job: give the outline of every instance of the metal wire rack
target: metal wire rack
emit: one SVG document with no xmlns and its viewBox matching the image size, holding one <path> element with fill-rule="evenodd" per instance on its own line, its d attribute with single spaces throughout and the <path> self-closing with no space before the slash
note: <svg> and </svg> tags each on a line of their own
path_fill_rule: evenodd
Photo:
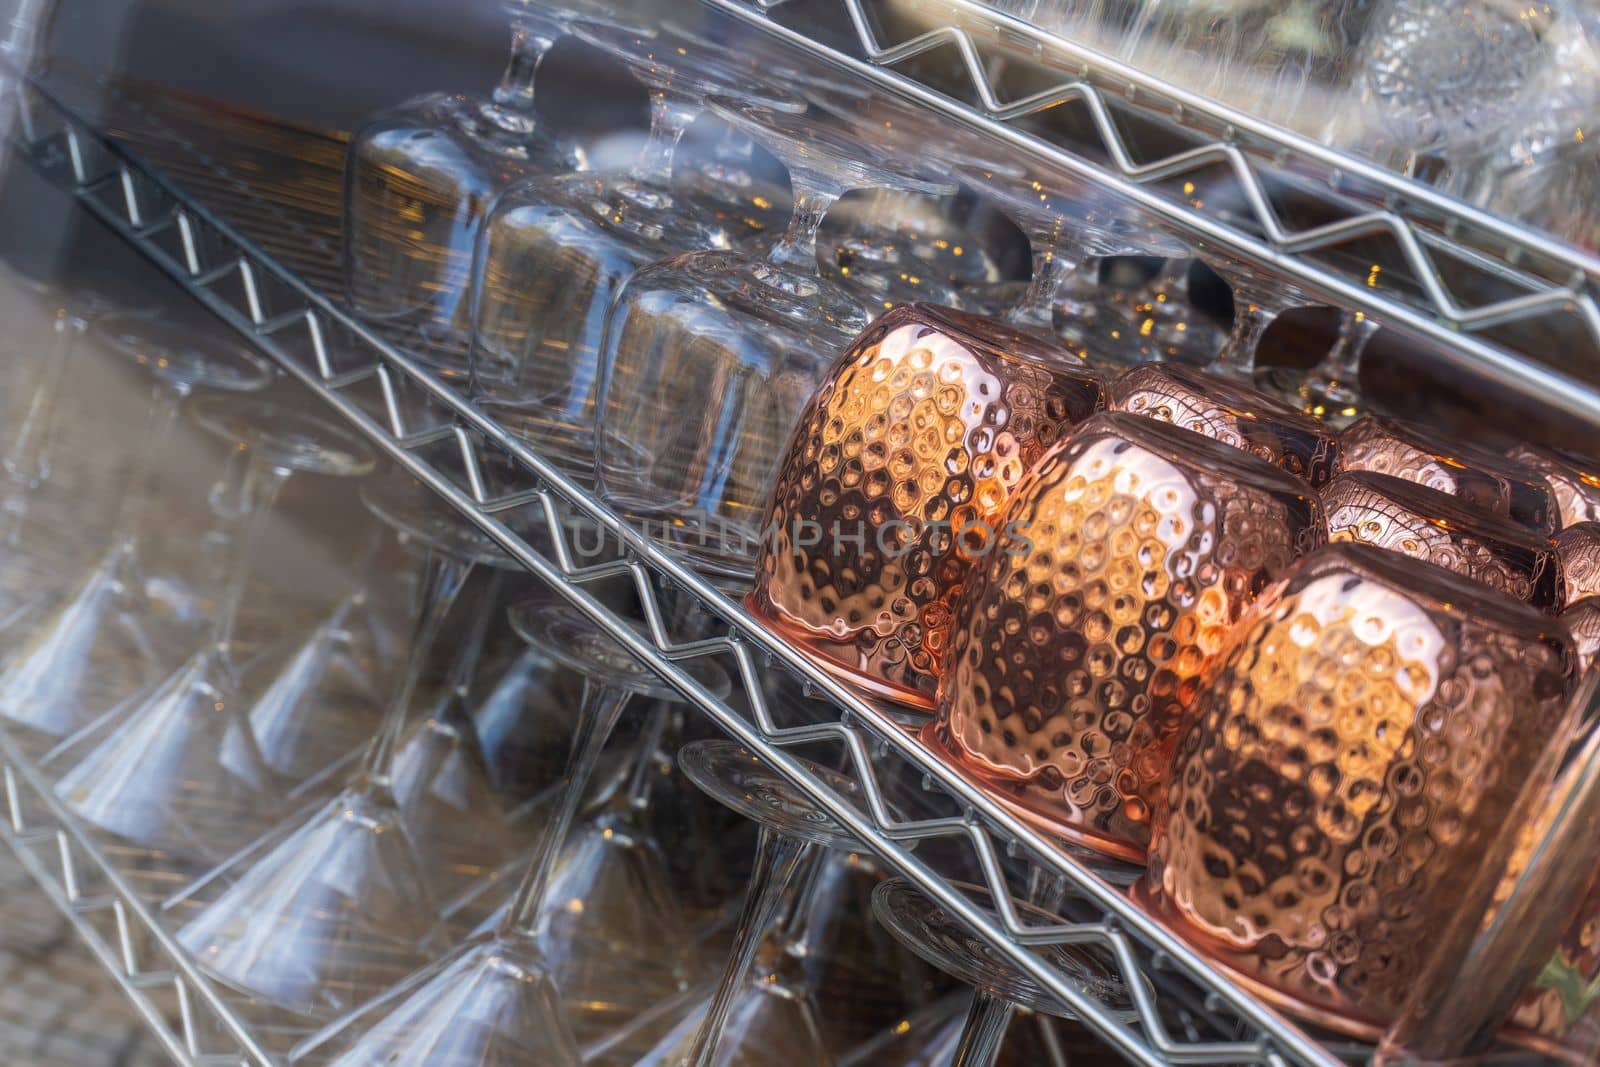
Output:
<svg viewBox="0 0 1600 1067">
<path fill-rule="evenodd" d="M 194 184 L 218 172 L 203 158 L 159 171 L 37 82 L 21 89 L 16 148 L 31 164 L 507 550 L 888 863 L 1078 1014 L 1112 1049 L 1141 1064 L 1338 1064 L 1335 1047 L 1298 1029 L 1218 973 L 1073 854 L 1035 832 L 923 750 L 893 718 L 843 688 L 749 618 L 742 609 L 477 410 L 395 344 L 352 319 L 325 292 L 334 278 L 315 241 L 267 241 L 267 230 L 243 232 L 193 196 Z M 1600 312 L 1592 296 L 1600 260 L 1476 211 L 1428 189 L 1196 97 L 969 0 L 943 0 L 948 21 L 888 43 L 868 0 L 835 0 L 842 21 L 828 46 L 780 21 L 786 0 L 703 0 L 711 7 L 1130 200 L 1192 239 L 1278 270 L 1306 292 L 1422 334 L 1493 380 L 1600 420 L 1600 391 L 1487 335 L 1492 329 L 1558 315 L 1576 316 L 1591 343 L 1581 370 L 1600 370 Z M 0 735 L 12 813 L 3 835 L 69 915 L 180 1064 L 273 1063 L 238 1017 L 176 949 L 90 841 L 57 809 L 22 755 Z M 1135 1004 L 1132 1020 L 1095 1000 L 1036 950 L 1051 945 L 1092 946 L 1119 970 Z M 1023 856 L 1069 883 L 1072 921 L 1043 927 L 1025 922 L 1007 873 L 1009 856 Z M 1367 283 L 1369 251 L 1342 260 L 1326 254 L 1375 235 L 1391 239 L 1414 284 L 1379 289 Z M 978 105 L 894 68 L 940 48 L 954 48 Z M 1138 154 L 1122 133 L 1129 108 L 1191 134 L 1191 144 L 1155 159 Z M 1064 72 L 1060 83 L 1011 100 L 989 76 L 999 55 Z M 1021 124 L 1028 117 L 1075 102 L 1101 141 L 1097 149 Z M 1220 164 L 1240 193 L 1233 215 L 1209 209 L 1182 188 L 1200 171 Z M 1311 191 L 1323 218 L 1307 227 L 1284 221 L 1280 166 L 1294 160 L 1297 196 Z M 632 582 L 648 625 L 643 635 L 594 595 L 597 582 Z M 737 677 L 735 695 L 723 701 L 696 684 L 683 663 L 718 656 Z M 856 790 L 841 793 L 796 755 L 822 746 L 841 756 Z M 892 802 L 888 782 L 920 779 L 934 815 L 908 820 Z M 818 698 L 803 721 L 769 699 L 774 670 Z M 602 563 L 587 562 L 570 540 L 578 528 L 600 529 L 620 550 Z M 686 638 L 665 602 L 685 596 L 715 624 Z M 951 883 L 976 868 L 997 907 L 981 909 Z M 130 929 L 165 952 L 154 965 L 128 955 Z M 75 887 L 82 867 L 104 872 L 104 893 L 86 899 Z M 1448 284 L 1469 269 L 1494 281 L 1461 299 Z M 199 1042 L 196 1014 L 234 1044 L 221 1054 Z M 152 987 L 175 989 L 181 1012 L 166 1011 L 149 994 Z M 111 936 L 82 916 L 103 906 L 115 920 Z M 40 855 L 53 841 L 62 859 L 55 870 Z"/>
</svg>

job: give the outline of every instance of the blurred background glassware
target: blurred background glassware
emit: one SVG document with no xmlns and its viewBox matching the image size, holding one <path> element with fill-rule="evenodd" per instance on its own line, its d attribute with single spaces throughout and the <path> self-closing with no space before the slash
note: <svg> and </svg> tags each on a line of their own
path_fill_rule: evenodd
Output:
<svg viewBox="0 0 1600 1067">
<path fill-rule="evenodd" d="M 781 90 L 751 87 L 740 64 L 727 63 L 708 43 L 663 29 L 646 34 L 598 22 L 574 22 L 575 34 L 619 59 L 650 92 L 651 135 L 630 171 L 574 174 L 515 186 L 495 204 L 485 225 L 474 270 L 472 394 L 513 431 L 532 440 L 567 472 L 587 483 L 593 479 L 595 405 L 600 347 L 610 305 L 624 282 L 642 266 L 685 252 L 730 247 L 715 206 L 674 193 L 670 180 L 675 149 L 709 93 L 725 92 L 772 109 L 800 110 L 804 105 Z"/>
<path fill-rule="evenodd" d="M 1383 416 L 1367 415 L 1340 432 L 1335 472 L 1366 471 L 1398 477 L 1460 498 L 1469 505 L 1519 522 L 1539 533 L 1548 534 L 1556 528 L 1557 514 L 1551 493 L 1538 475 L 1487 449 L 1440 435 L 1420 426 Z"/>
<path fill-rule="evenodd" d="M 1560 606 L 1565 608 L 1581 598 L 1600 595 L 1600 522 L 1581 522 L 1567 527 L 1555 534 L 1552 542 L 1558 571 L 1556 595 Z"/>
<path fill-rule="evenodd" d="M 786 898 L 801 873 L 832 862 L 826 852 L 847 853 L 860 847 L 857 841 L 781 776 L 735 742 L 714 740 L 695 742 L 679 751 L 679 767 L 695 786 L 760 826 L 757 850 L 733 940 L 722 975 L 704 1006 L 695 1008 L 639 1063 L 673 1067 L 681 1063 L 765 1063 L 789 1033 L 800 1042 L 786 1050 L 787 1063 L 832 1064 L 812 1014 L 810 981 L 792 982 L 780 974 L 783 959 L 805 953 L 791 950 L 812 940 L 804 926 L 785 930 L 790 947 L 767 943 Z M 812 764 L 807 768 L 844 797 L 860 797 L 858 783 Z M 802 917 L 815 911 L 802 903 L 793 912 Z M 780 1001 L 764 999 L 776 991 Z M 765 944 L 769 953 L 757 961 Z"/>
<path fill-rule="evenodd" d="M 1000 546 L 999 516 L 1017 485 L 1039 456 L 1105 403 L 1100 381 L 1066 350 L 993 320 L 943 307 L 905 303 L 882 315 L 837 359 L 804 411 L 789 443 L 762 526 L 767 532 L 756 556 L 756 583 L 746 603 L 755 616 L 848 683 L 910 708 L 931 709 L 951 613 L 967 572 Z"/>
<path fill-rule="evenodd" d="M 1557 529 L 1583 521 L 1600 521 L 1600 464 L 1566 455 L 1543 447 L 1522 443 L 1507 450 L 1506 455 L 1512 462 L 1538 475 L 1548 487 L 1555 504 L 1558 515 Z"/>
<path fill-rule="evenodd" d="M 1221 653 L 1229 629 L 1263 586 L 1324 537 L 1321 508 L 1310 485 L 1255 456 L 1163 422 L 1123 413 L 1106 413 L 1092 417 L 1041 459 L 1002 517 L 1023 535 L 970 574 L 958 603 L 939 689 L 937 717 L 923 728 L 922 739 L 997 799 L 1047 831 L 1103 854 L 1134 862 L 1144 859 L 1153 811 L 1165 791 L 1171 751 L 1209 663 Z"/>
<path fill-rule="evenodd" d="M 1185 365 L 1135 365 L 1111 380 L 1107 388 L 1109 408 L 1166 422 L 1253 454 L 1319 487 L 1331 476 L 1338 447 L 1337 436 L 1328 427 L 1269 395 L 1230 379 L 1221 378 Z"/>
<path fill-rule="evenodd" d="M 440 883 L 455 878 L 449 859 L 464 848 L 475 849 L 481 869 L 494 870 L 510 851 L 500 812 L 485 805 L 493 791 L 461 779 L 479 770 L 466 760 L 458 761 L 454 797 L 428 790 L 412 794 L 433 805 L 431 830 L 448 823 L 448 840 L 423 835 L 412 823 L 418 812 L 402 810 L 395 780 L 397 758 L 420 718 L 431 710 L 422 686 L 445 624 L 474 568 L 513 566 L 497 545 L 410 477 L 394 470 L 362 486 L 366 507 L 428 552 L 415 589 L 418 611 L 408 654 L 379 730 L 339 795 L 295 815 L 226 864 L 216 879 L 225 889 L 190 915 L 176 936 L 202 967 L 230 988 L 246 991 L 292 1026 L 346 1012 L 382 992 L 426 960 L 426 945 L 439 920 Z M 450 681 L 459 684 L 462 663 L 476 660 L 475 640 L 451 660 Z"/>
<path fill-rule="evenodd" d="M 519 887 L 494 929 L 479 935 L 312 1035 L 291 1052 L 291 1062 L 328 1062 L 337 1067 L 402 1062 L 405 1057 L 423 1056 L 430 1067 L 483 1067 L 506 1062 L 581 1065 L 568 1002 L 583 1010 L 586 1029 L 605 1028 L 607 999 L 623 1009 L 671 995 L 687 980 L 687 960 L 654 953 L 687 947 L 683 932 L 640 925 L 673 917 L 673 909 L 645 908 L 662 903 L 647 897 L 614 902 L 608 918 L 617 923 L 609 931 L 587 930 L 594 942 L 574 943 L 574 927 L 563 919 L 575 899 L 580 909 L 602 902 L 568 896 L 583 878 L 584 851 L 565 852 L 573 823 L 603 750 L 625 706 L 638 693 L 654 698 L 669 691 L 660 678 L 572 608 L 542 600 L 513 610 L 512 622 L 524 639 L 595 673 L 587 685 L 561 787 L 561 796 Z M 687 666 L 695 681 L 720 697 L 730 689 L 726 675 L 714 668 Z M 606 941 L 635 937 L 654 943 L 617 946 L 625 957 L 609 961 L 588 958 L 605 950 Z M 565 858 L 565 881 L 557 861 Z"/>
<path fill-rule="evenodd" d="M 833 359 L 871 321 L 856 295 L 821 276 L 817 262 L 816 231 L 828 207 L 850 188 L 888 187 L 926 193 L 949 192 L 953 187 L 879 146 L 867 147 L 854 137 L 847 122 L 817 110 L 796 116 L 726 97 L 712 102 L 717 114 L 764 144 L 789 170 L 795 205 L 789 227 L 764 258 L 711 250 L 677 257 L 638 270 L 619 292 L 607 323 L 602 359 L 597 470 L 603 498 L 708 572 L 748 582 L 759 537 L 758 526 L 792 429 Z"/>
<path fill-rule="evenodd" d="M 344 174 L 343 259 L 346 297 L 357 316 L 399 333 L 436 372 L 464 378 L 471 325 L 469 298 L 474 244 L 495 196 L 518 181 L 538 175 L 564 173 L 585 167 L 583 152 L 572 142 L 551 132 L 535 113 L 534 86 L 540 62 L 575 15 L 601 16 L 605 9 L 589 0 L 503 0 L 512 24 L 511 56 L 499 83 L 489 97 L 443 92 L 422 95 L 371 118 L 350 140 Z"/>
<path fill-rule="evenodd" d="M 1515 521 L 1477 509 L 1450 495 L 1396 477 L 1355 470 L 1339 476 L 1320 489 L 1329 542 L 1359 542 L 1428 562 L 1485 585 L 1546 612 L 1558 610 L 1559 566 L 1550 541 Z"/>
<path fill-rule="evenodd" d="M 1502 832 L 1525 789 L 1544 789 L 1554 766 L 1545 754 L 1560 734 L 1573 670 L 1572 640 L 1540 612 L 1448 571 L 1363 545 L 1341 544 L 1310 555 L 1272 587 L 1248 614 L 1201 691 L 1176 753 L 1151 849 L 1149 874 L 1136 890 L 1166 923 L 1251 989 L 1287 1011 L 1371 1040 L 1394 1018 L 1429 960 L 1483 916 L 1511 844 Z"/>
<path fill-rule="evenodd" d="M 998 1061 L 1009 1024 L 1018 1006 L 1040 1014 L 1074 1017 L 1074 1011 L 996 951 L 988 941 L 973 934 L 959 918 L 931 900 L 918 887 L 901 877 L 882 881 L 873 892 L 873 914 L 906 946 L 937 968 L 973 987 L 975 992 L 951 1056 L 952 1065 L 991 1067 Z M 1134 1004 L 1113 963 L 1088 947 L 1052 945 L 1037 952 L 1083 994 L 1096 1001 L 1127 1023 L 1138 1018 Z M 1040 905 L 1012 901 L 1019 923 L 1032 927 L 1060 926 L 1067 921 L 1050 911 L 1060 893 L 1047 890 Z M 987 890 L 957 882 L 951 887 L 995 921 L 1001 921 Z"/>
<path fill-rule="evenodd" d="M 125 486 L 106 550 L 52 612 L 32 622 L 25 638 L 10 653 L 0 674 L 0 715 L 49 737 L 71 737 L 156 679 L 167 666 L 167 639 L 146 595 L 146 572 L 140 557 L 146 517 L 154 499 L 158 463 L 168 455 L 174 427 L 185 399 L 196 389 L 243 394 L 265 388 L 273 375 L 269 365 L 237 343 L 142 313 L 99 316 L 92 336 L 111 355 L 128 361 L 151 375 L 151 394 L 134 468 Z M 81 323 L 65 327 L 75 336 L 87 327 Z M 189 590 L 187 597 L 198 602 L 203 594 Z M 50 358 L 66 359 L 65 350 Z"/>
<path fill-rule="evenodd" d="M 1103 192 L 1060 176 L 1029 173 L 1019 176 L 967 164 L 957 166 L 962 178 L 987 195 L 1027 236 L 1032 257 L 1032 278 L 1018 300 L 1000 316 L 1014 327 L 1061 343 L 1092 365 L 1125 365 L 1141 359 L 1138 320 L 1130 314 L 1131 308 L 1097 283 L 1087 265 L 1102 257 L 1126 254 L 1182 256 L 1186 247 L 1150 224 L 1143 223 L 1131 209 Z"/>
<path fill-rule="evenodd" d="M 192 409 L 196 423 L 231 446 L 248 448 L 250 458 L 242 498 L 247 522 L 231 546 L 232 556 L 206 642 L 169 676 L 76 739 L 55 757 L 69 767 L 54 784 L 55 793 L 86 822 L 121 839 L 174 855 L 216 861 L 268 828 L 282 801 L 246 718 L 240 673 L 244 657 L 238 638 L 239 614 L 257 558 L 259 545 L 284 484 L 296 473 L 341 478 L 361 477 L 374 467 L 371 450 L 342 427 L 295 409 L 245 398 L 218 396 L 197 400 Z"/>
</svg>

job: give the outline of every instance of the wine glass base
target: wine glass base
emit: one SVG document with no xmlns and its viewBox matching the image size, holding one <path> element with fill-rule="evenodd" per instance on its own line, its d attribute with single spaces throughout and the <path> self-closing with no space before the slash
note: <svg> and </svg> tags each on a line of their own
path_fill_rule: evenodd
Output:
<svg viewBox="0 0 1600 1067">
<path fill-rule="evenodd" d="M 1280 367 L 1267 367 L 1257 372 L 1257 387 L 1270 394 L 1292 404 L 1335 429 L 1343 429 L 1370 411 L 1370 407 L 1360 392 L 1347 384 L 1317 376 L 1310 372 Z"/>
<path fill-rule="evenodd" d="M 873 892 L 873 913 L 902 943 L 931 965 L 988 994 L 1041 1013 L 1072 1019 L 1076 1013 L 997 952 L 987 940 L 973 933 L 960 919 L 927 897 L 921 890 L 903 878 L 891 878 L 879 884 Z M 1126 1023 L 1138 1018 L 1134 1002 L 1108 952 L 1103 955 L 1085 946 L 1049 945 L 1034 950 L 1066 977 L 1077 989 Z M 954 881 L 949 885 L 992 919 L 1000 921 L 986 889 Z M 1063 925 L 1064 919 L 1024 903 L 1012 902 L 1025 926 L 1046 927 Z"/>
<path fill-rule="evenodd" d="M 711 740 L 689 743 L 679 751 L 678 766 L 685 776 L 704 792 L 736 812 L 780 834 L 839 851 L 851 851 L 861 847 L 857 838 L 819 809 L 789 781 L 765 765 L 741 745 L 731 741 Z M 859 784 L 839 774 L 801 759 L 807 770 L 841 795 L 861 800 Z"/>
</svg>

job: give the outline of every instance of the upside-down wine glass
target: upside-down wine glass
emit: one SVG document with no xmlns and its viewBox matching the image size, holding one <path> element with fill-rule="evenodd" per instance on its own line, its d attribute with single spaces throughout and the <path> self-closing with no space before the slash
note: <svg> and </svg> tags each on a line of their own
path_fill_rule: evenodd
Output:
<svg viewBox="0 0 1600 1067">
<path fill-rule="evenodd" d="M 1200 252 L 1198 256 L 1227 282 L 1233 295 L 1233 321 L 1228 337 L 1205 370 L 1252 387 L 1256 385 L 1258 347 L 1268 328 L 1284 312 L 1297 307 L 1314 305 L 1317 301 L 1283 278 L 1218 249 Z"/>
<path fill-rule="evenodd" d="M 627 991 L 603 986 L 620 973 L 581 958 L 599 945 L 574 945 L 562 936 L 572 932 L 561 920 L 574 898 L 551 896 L 563 884 L 557 863 L 601 753 L 624 708 L 636 693 L 658 696 L 668 691 L 660 679 L 573 609 L 541 603 L 513 613 L 513 623 L 525 639 L 593 674 L 586 682 L 559 803 L 515 896 L 493 930 L 473 938 L 357 1011 L 346 1014 L 290 1051 L 291 1062 L 328 1062 L 334 1067 L 378 1064 L 441 1067 L 485 1067 L 512 1062 L 575 1067 L 583 1062 L 562 1001 L 586 990 L 625 999 Z M 697 683 L 715 693 L 728 691 L 725 674 L 689 666 Z M 667 964 L 668 985 L 678 982 L 673 966 Z"/>
<path fill-rule="evenodd" d="M 369 472 L 374 461 L 370 450 L 340 427 L 295 409 L 222 396 L 196 403 L 193 416 L 203 429 L 251 453 L 242 493 L 247 524 L 230 547 L 232 556 L 207 643 L 155 688 L 63 752 L 75 758 L 55 786 L 56 794 L 88 823 L 135 844 L 177 855 L 213 859 L 232 851 L 253 826 L 264 829 L 275 807 L 274 783 L 244 718 L 238 626 L 239 614 L 267 524 L 284 484 L 297 472 L 349 479 Z"/>
<path fill-rule="evenodd" d="M 1191 302 L 1191 273 L 1195 259 L 1189 255 L 1174 255 L 1165 259 L 1152 277 L 1142 285 L 1116 292 L 1111 298 L 1122 305 L 1128 322 L 1126 341 L 1135 347 L 1141 361 L 1181 363 L 1194 366 L 1204 366 L 1212 362 L 1225 341 L 1226 333 Z"/>
<path fill-rule="evenodd" d="M 1123 365 L 1140 359 L 1137 326 L 1114 294 L 1085 277 L 1086 264 L 1103 257 L 1130 253 L 1182 255 L 1184 248 L 1152 227 L 1141 224 L 1126 207 L 1086 186 L 1053 176 L 1046 178 L 964 167 L 962 176 L 989 195 L 1028 237 L 1033 263 L 1030 281 L 1017 302 L 1000 316 L 1012 326 L 1062 344 L 1091 364 Z"/>
<path fill-rule="evenodd" d="M 93 333 L 109 352 L 145 370 L 152 378 L 151 394 L 133 471 L 127 481 L 106 551 L 51 615 L 34 626 L 0 672 L 0 715 L 49 737 L 66 737 L 93 723 L 152 678 L 148 675 L 160 661 L 160 639 L 149 623 L 139 548 L 145 516 L 155 494 L 154 463 L 166 454 L 182 404 L 197 387 L 229 394 L 264 389 L 273 374 L 268 364 L 238 344 L 218 342 L 179 324 L 136 313 L 101 317 Z M 68 327 L 74 336 L 84 328 L 81 324 Z M 140 668 L 130 677 L 129 661 Z M 66 359 L 65 350 L 50 358 Z"/>
<path fill-rule="evenodd" d="M 530 439 L 566 472 L 588 483 L 593 478 L 595 401 L 599 352 L 607 314 L 618 288 L 643 265 L 684 252 L 729 247 L 716 210 L 697 210 L 697 200 L 674 193 L 670 180 L 674 150 L 710 92 L 736 92 L 774 107 L 798 108 L 803 105 L 779 91 L 750 90 L 743 74 L 703 41 L 664 30 L 648 35 L 602 23 L 576 22 L 576 34 L 620 59 L 650 92 L 652 118 L 650 138 L 629 171 L 577 174 L 519 185 L 500 200 L 488 219 L 476 255 L 471 394 L 511 430 Z"/>
<path fill-rule="evenodd" d="M 443 92 L 425 94 L 371 118 L 353 137 L 346 156 L 343 240 L 346 295 L 358 317 L 423 343 L 418 354 L 443 374 L 464 377 L 470 328 L 469 284 L 475 240 L 496 196 L 517 182 L 537 175 L 566 173 L 586 166 L 581 148 L 552 132 L 536 117 L 534 83 L 542 59 L 577 14 L 599 17 L 603 8 L 589 0 L 504 0 L 512 25 L 511 55 L 500 81 L 489 97 Z"/>
<path fill-rule="evenodd" d="M 1339 332 L 1335 343 L 1317 364 L 1305 373 L 1298 386 L 1296 401 L 1309 413 L 1336 427 L 1342 428 L 1360 417 L 1368 407 L 1359 389 L 1361 362 L 1368 344 L 1379 329 L 1379 325 L 1362 312 L 1344 311 L 1341 315 Z"/>
<path fill-rule="evenodd" d="M 711 102 L 717 115 L 747 131 L 789 167 L 795 209 L 788 228 L 764 258 L 723 251 L 702 251 L 655 263 L 635 273 L 616 296 L 607 324 L 601 359 L 597 472 L 603 495 L 630 518 L 713 574 L 744 581 L 750 576 L 759 522 L 788 437 L 828 364 L 871 319 L 855 295 L 820 275 L 816 251 L 817 228 L 830 205 L 849 188 L 887 186 L 915 192 L 949 192 L 952 186 L 855 139 L 846 123 L 817 109 L 798 116 L 727 97 Z"/>
<path fill-rule="evenodd" d="M 464 847 L 482 847 L 482 867 L 492 869 L 503 860 L 506 846 L 498 810 L 451 807 L 447 840 L 441 840 L 440 813 L 402 808 L 396 769 L 414 720 L 432 710 L 422 696 L 431 658 L 468 580 L 479 567 L 509 568 L 514 564 L 492 540 L 411 479 L 395 472 L 362 488 L 365 506 L 427 553 L 415 588 L 418 607 L 406 667 L 398 678 L 383 723 L 340 793 L 308 815 L 285 823 L 245 855 L 241 870 L 224 891 L 190 918 L 176 936 L 202 966 L 227 985 L 253 995 L 296 1020 L 332 1018 L 376 996 L 427 958 L 426 941 L 437 926 L 440 878 L 450 876 L 450 859 Z M 469 638 L 468 647 L 450 658 L 450 683 L 459 683 L 464 661 L 476 658 L 476 638 Z M 491 795 L 489 790 L 468 786 L 461 803 L 469 805 Z"/>
</svg>

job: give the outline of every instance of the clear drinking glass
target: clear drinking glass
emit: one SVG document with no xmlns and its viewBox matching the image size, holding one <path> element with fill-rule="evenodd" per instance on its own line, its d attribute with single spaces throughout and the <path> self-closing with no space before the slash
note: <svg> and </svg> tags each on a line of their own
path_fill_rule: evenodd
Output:
<svg viewBox="0 0 1600 1067">
<path fill-rule="evenodd" d="M 622 711 L 637 692 L 654 698 L 673 691 L 573 609 L 541 603 L 513 613 L 513 623 L 525 639 L 593 674 L 586 686 L 559 802 L 521 885 L 494 929 L 467 942 L 370 1003 L 318 1032 L 291 1051 L 291 1062 L 326 1062 L 338 1067 L 377 1064 L 425 1063 L 431 1067 L 488 1067 L 511 1062 L 575 1066 L 581 1063 L 571 1017 L 562 1005 L 587 993 L 613 997 L 663 995 L 678 984 L 677 961 L 650 955 L 657 967 L 639 966 L 631 974 L 621 958 L 614 969 L 587 959 L 589 953 L 606 951 L 606 940 L 665 937 L 672 932 L 640 925 L 671 913 L 643 911 L 650 899 L 592 900 L 568 895 L 583 881 L 590 855 L 580 839 L 569 852 L 569 833 L 600 755 Z M 621 905 L 607 916 L 617 925 L 585 929 L 579 937 L 570 921 L 574 899 L 580 912 L 592 904 Z M 690 667 L 698 682 L 714 692 L 725 693 L 729 683 L 722 673 Z M 638 966 L 654 946 L 621 944 Z M 579 1003 L 602 1021 L 607 1012 Z"/>
<path fill-rule="evenodd" d="M 295 472 L 345 478 L 366 474 L 375 462 L 368 448 L 342 428 L 292 408 L 216 396 L 194 404 L 194 417 L 201 427 L 251 454 L 242 497 L 248 524 L 232 546 L 233 555 L 207 643 L 156 687 L 67 750 L 73 761 L 54 786 L 58 796 L 91 825 L 128 841 L 180 856 L 215 859 L 234 851 L 253 826 L 264 830 L 278 802 L 274 780 L 261 757 L 244 713 L 236 625 L 264 530 L 284 485 Z"/>
<path fill-rule="evenodd" d="M 494 207 L 477 250 L 472 357 L 472 396 L 491 409 L 503 425 L 535 442 L 544 454 L 583 482 L 593 478 L 593 434 L 598 353 L 607 313 L 618 288 L 642 265 L 687 251 L 729 247 L 716 210 L 698 211 L 699 201 L 674 194 L 670 181 L 673 154 L 686 128 L 699 113 L 708 92 L 737 92 L 775 107 L 802 106 L 777 90 L 763 94 L 744 87 L 740 71 L 703 43 L 665 30 L 647 35 L 600 23 L 575 23 L 578 35 L 622 60 L 651 93 L 652 135 L 630 171 L 571 175 L 517 186 Z"/>
<path fill-rule="evenodd" d="M 846 124 L 819 111 L 794 116 L 729 98 L 712 103 L 718 114 L 767 146 L 789 168 L 795 209 L 789 227 L 764 258 L 711 250 L 662 261 L 637 272 L 619 292 L 608 321 L 602 350 L 597 473 L 605 499 L 662 540 L 712 572 L 739 579 L 750 573 L 760 519 L 790 432 L 829 364 L 871 318 L 855 295 L 819 275 L 816 247 L 817 228 L 830 205 L 849 188 L 885 186 L 926 193 L 950 191 L 950 186 L 856 141 Z"/>
</svg>

